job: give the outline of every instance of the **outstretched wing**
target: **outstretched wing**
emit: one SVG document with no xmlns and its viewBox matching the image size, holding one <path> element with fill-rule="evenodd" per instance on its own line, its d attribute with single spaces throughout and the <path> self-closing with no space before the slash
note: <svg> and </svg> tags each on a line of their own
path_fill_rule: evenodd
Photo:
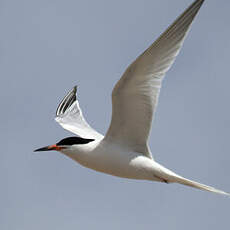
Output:
<svg viewBox="0 0 230 230">
<path fill-rule="evenodd" d="M 105 139 L 113 141 L 125 146 L 129 146 L 133 150 L 140 152 L 151 158 L 151 155 L 148 151 L 148 147 L 147 143 L 151 128 L 153 117 L 156 109 L 162 81 L 166 73 L 172 65 L 182 46 L 184 40 L 192 22 L 204 1 L 205 0 L 196 0 L 152 45 L 129 66 L 114 88 L 112 95 L 112 118 L 110 126 L 105 138 Z"/>
<path fill-rule="evenodd" d="M 55 120 L 65 129 L 74 133 L 83 138 L 96 139 L 102 139 L 104 135 L 102 135 L 90 127 L 90 126 L 85 120 L 82 114 L 76 95 L 77 90 L 77 86 L 75 86 L 64 98 L 59 105 L 56 112 L 56 116 Z"/>
</svg>

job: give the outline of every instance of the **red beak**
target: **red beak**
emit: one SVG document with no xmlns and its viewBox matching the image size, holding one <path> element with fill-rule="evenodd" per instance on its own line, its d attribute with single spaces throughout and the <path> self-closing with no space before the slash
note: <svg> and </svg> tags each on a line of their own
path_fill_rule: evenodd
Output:
<svg viewBox="0 0 230 230">
<path fill-rule="evenodd" d="M 52 145 L 41 148 L 34 150 L 34 152 L 43 151 L 49 151 L 54 150 L 59 151 L 64 148 L 59 146 L 58 147 L 55 143 L 54 145 Z"/>
</svg>

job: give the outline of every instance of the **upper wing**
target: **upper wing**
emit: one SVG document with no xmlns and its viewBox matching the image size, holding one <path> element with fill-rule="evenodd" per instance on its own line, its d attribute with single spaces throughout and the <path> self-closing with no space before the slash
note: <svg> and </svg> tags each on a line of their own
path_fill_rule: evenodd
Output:
<svg viewBox="0 0 230 230">
<path fill-rule="evenodd" d="M 151 158 L 151 153 L 148 152 L 148 147 L 147 143 L 151 127 L 153 116 L 156 109 L 162 81 L 164 76 L 171 66 L 179 52 L 188 31 L 193 20 L 204 1 L 205 0 L 196 0 L 153 44 L 130 65 L 125 72 L 114 88 L 112 94 L 112 118 L 111 123 L 105 138 L 126 146 L 128 146 L 133 150 L 141 152 Z"/>
<path fill-rule="evenodd" d="M 90 127 L 88 123 L 85 120 L 82 114 L 82 112 L 80 108 L 79 103 L 76 97 L 77 87 L 75 86 L 64 98 L 59 105 L 56 112 L 56 116 L 55 120 L 65 129 L 74 133 L 81 137 L 85 138 L 94 139 L 102 139 L 104 135 L 102 135 Z"/>
</svg>

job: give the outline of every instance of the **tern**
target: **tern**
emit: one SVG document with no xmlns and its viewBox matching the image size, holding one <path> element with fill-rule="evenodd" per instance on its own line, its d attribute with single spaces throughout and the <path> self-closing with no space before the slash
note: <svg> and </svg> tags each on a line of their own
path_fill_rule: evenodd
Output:
<svg viewBox="0 0 230 230">
<path fill-rule="evenodd" d="M 230 194 L 214 188 L 185 178 L 177 174 L 156 162 L 152 156 L 148 141 L 161 87 L 162 82 L 165 75 L 172 65 L 181 48 L 185 38 L 196 15 L 205 0 L 196 0 L 190 5 L 160 37 L 129 66 L 115 86 L 112 93 L 112 119 L 108 130 L 105 136 L 97 132 L 88 124 L 84 118 L 76 96 L 77 90 L 76 86 L 66 95 L 57 108 L 55 120 L 65 129 L 77 135 L 77 136 L 66 138 L 53 145 L 47 146 L 34 151 L 44 151 L 55 150 L 60 152 L 86 167 L 104 173 L 123 178 L 156 181 L 166 183 L 177 183 L 203 190 L 230 196 Z"/>
</svg>

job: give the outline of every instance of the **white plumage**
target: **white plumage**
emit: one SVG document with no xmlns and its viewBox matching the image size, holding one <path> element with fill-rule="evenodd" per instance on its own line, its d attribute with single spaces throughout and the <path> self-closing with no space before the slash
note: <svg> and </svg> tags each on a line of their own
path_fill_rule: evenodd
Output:
<svg viewBox="0 0 230 230">
<path fill-rule="evenodd" d="M 56 113 L 56 117 L 55 119 L 63 128 L 76 134 L 81 137 L 84 137 L 96 139 L 101 139 L 104 137 L 103 136 L 93 129 L 90 126 L 85 120 L 82 114 L 82 112 L 80 108 L 78 100 L 76 98 L 77 86 L 75 86 L 64 98 L 61 102 L 57 109 Z"/>
<path fill-rule="evenodd" d="M 149 180 L 170 183 L 178 183 L 213 192 L 228 195 L 229 194 L 217 189 L 184 178 L 180 176 L 159 164 L 153 158 L 148 144 L 148 140 L 157 104 L 163 78 L 173 63 L 180 50 L 191 25 L 204 0 L 196 0 L 153 44 L 130 65 L 125 72 L 114 88 L 112 94 L 112 118 L 110 126 L 105 137 L 90 127 L 83 117 L 76 95 L 77 88 L 75 87 L 67 94 L 58 107 L 55 120 L 64 128 L 82 137 L 76 145 L 72 139 L 67 141 L 63 140 L 56 145 L 54 145 L 39 149 L 37 151 L 51 150 L 55 149 L 63 153 L 84 166 L 105 173 L 120 177 L 135 179 Z"/>
</svg>

